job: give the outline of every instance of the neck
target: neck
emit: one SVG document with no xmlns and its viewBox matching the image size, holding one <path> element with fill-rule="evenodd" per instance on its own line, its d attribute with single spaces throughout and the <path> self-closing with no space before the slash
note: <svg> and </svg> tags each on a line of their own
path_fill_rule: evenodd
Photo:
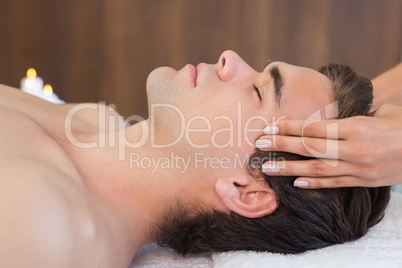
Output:
<svg viewBox="0 0 402 268">
<path fill-rule="evenodd" d="M 163 156 L 167 160 L 173 149 L 165 150 L 155 149 L 150 146 L 149 140 L 140 146 L 133 146 L 143 138 L 142 124 L 137 124 L 127 128 L 84 138 L 88 142 L 98 141 L 98 146 L 92 149 L 82 149 L 74 147 L 72 155 L 73 160 L 80 172 L 89 192 L 110 211 L 117 224 L 116 228 L 122 229 L 122 236 L 126 239 L 127 247 L 136 250 L 144 244 L 154 239 L 157 224 L 163 220 L 166 212 L 170 211 L 178 201 L 184 203 L 188 201 L 188 197 L 194 194 L 191 189 L 196 189 L 193 184 L 189 184 L 188 173 L 181 174 L 181 170 L 167 169 L 155 165 Z M 108 141 L 102 146 L 102 139 Z"/>
</svg>

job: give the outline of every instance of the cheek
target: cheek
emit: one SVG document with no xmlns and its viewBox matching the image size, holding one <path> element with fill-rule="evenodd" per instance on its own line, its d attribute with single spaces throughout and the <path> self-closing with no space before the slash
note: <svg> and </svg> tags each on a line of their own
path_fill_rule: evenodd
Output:
<svg viewBox="0 0 402 268">
<path fill-rule="evenodd" d="M 253 148 L 254 148 L 254 144 L 257 139 L 263 134 L 263 128 L 265 127 L 271 122 L 275 121 L 275 118 L 270 118 L 267 116 L 262 115 L 254 113 L 255 114 L 249 114 L 249 116 L 245 118 L 244 118 L 242 127 L 243 129 L 241 137 L 241 140 L 245 143 L 243 144 Z"/>
<path fill-rule="evenodd" d="M 195 120 L 191 119 L 187 121 L 186 130 L 187 135 L 185 136 L 191 146 L 195 144 L 202 146 L 208 147 L 211 154 L 236 156 L 243 159 L 246 152 L 252 152 L 255 148 L 255 141 L 263 134 L 262 129 L 269 123 L 269 119 L 262 112 L 254 107 L 258 105 L 247 103 L 243 100 L 240 105 L 236 102 L 230 104 L 226 103 L 220 106 L 211 106 L 214 107 L 219 107 L 220 113 L 215 112 L 211 109 L 208 116 L 200 116 Z M 215 148 L 216 152 L 212 152 Z"/>
<path fill-rule="evenodd" d="M 221 105 L 217 105 L 211 106 L 211 109 L 192 117 L 187 119 L 186 129 L 187 137 L 199 144 L 204 144 L 208 142 L 211 147 L 220 149 L 221 148 L 237 148 L 250 147 L 254 148 L 254 141 L 262 134 L 262 130 L 268 122 L 267 118 L 262 115 L 257 114 L 257 109 L 246 107 L 245 102 L 240 104 L 236 102 L 230 103 L 226 102 Z"/>
<path fill-rule="evenodd" d="M 164 96 L 166 92 L 171 93 L 170 102 L 165 99 L 159 103 L 154 102 L 150 104 L 150 117 L 155 122 L 154 126 L 156 133 L 157 144 L 168 144 L 179 139 L 179 143 L 185 146 L 186 151 L 190 153 L 196 151 L 204 151 L 210 156 L 224 157 L 229 154 L 232 163 L 236 154 L 237 160 L 242 162 L 246 151 L 240 152 L 245 149 L 249 151 L 254 149 L 254 143 L 258 136 L 262 135 L 262 130 L 269 121 L 261 115 L 259 115 L 258 102 L 244 91 L 236 90 L 232 88 L 205 88 L 191 89 L 174 94 L 169 88 L 163 92 L 158 88 L 156 97 Z M 170 73 L 169 69 L 157 68 L 150 76 L 149 87 L 156 86 L 164 80 L 160 77 L 164 77 L 168 80 Z"/>
</svg>

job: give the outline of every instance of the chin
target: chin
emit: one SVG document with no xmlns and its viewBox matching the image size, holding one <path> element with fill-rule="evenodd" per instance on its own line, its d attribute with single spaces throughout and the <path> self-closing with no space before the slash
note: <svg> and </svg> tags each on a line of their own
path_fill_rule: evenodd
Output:
<svg viewBox="0 0 402 268">
<path fill-rule="evenodd" d="M 168 67 L 160 67 L 155 69 L 149 74 L 147 79 L 146 86 L 148 100 L 151 100 L 152 103 L 165 100 L 167 96 L 166 96 L 174 87 L 174 77 L 177 71 L 172 68 Z"/>
</svg>

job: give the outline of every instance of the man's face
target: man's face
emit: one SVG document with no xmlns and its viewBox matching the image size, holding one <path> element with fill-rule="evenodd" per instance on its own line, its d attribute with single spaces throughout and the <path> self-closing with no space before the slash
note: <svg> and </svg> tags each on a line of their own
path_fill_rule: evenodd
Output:
<svg viewBox="0 0 402 268">
<path fill-rule="evenodd" d="M 254 150 L 254 141 L 262 134 L 261 130 L 269 123 L 283 119 L 305 119 L 318 110 L 323 111 L 325 106 L 331 103 L 333 99 L 330 79 L 316 71 L 279 62 L 269 63 L 262 72 L 255 71 L 236 54 L 232 51 L 225 51 L 220 57 L 217 64 L 211 65 L 202 63 L 196 67 L 188 65 L 178 71 L 165 67 L 157 68 L 148 76 L 147 87 L 150 114 L 156 144 L 168 147 L 179 154 L 193 157 L 195 153 L 200 153 L 207 157 L 220 159 L 227 158 L 230 164 L 224 164 L 229 168 L 217 168 L 222 172 L 229 174 L 235 169 L 245 170 L 243 166 L 235 166 L 236 157 L 243 159 L 246 154 L 251 154 Z M 201 167 L 212 168 L 208 164 Z"/>
</svg>

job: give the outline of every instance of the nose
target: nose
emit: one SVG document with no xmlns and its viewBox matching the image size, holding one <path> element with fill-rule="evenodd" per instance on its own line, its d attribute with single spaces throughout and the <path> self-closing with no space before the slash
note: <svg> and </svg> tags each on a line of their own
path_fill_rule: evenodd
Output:
<svg viewBox="0 0 402 268">
<path fill-rule="evenodd" d="M 248 75 L 247 74 L 251 72 L 249 71 L 254 71 L 238 54 L 233 51 L 229 50 L 223 52 L 219 59 L 218 64 L 218 75 L 221 81 L 228 82 L 240 76 Z"/>
</svg>

